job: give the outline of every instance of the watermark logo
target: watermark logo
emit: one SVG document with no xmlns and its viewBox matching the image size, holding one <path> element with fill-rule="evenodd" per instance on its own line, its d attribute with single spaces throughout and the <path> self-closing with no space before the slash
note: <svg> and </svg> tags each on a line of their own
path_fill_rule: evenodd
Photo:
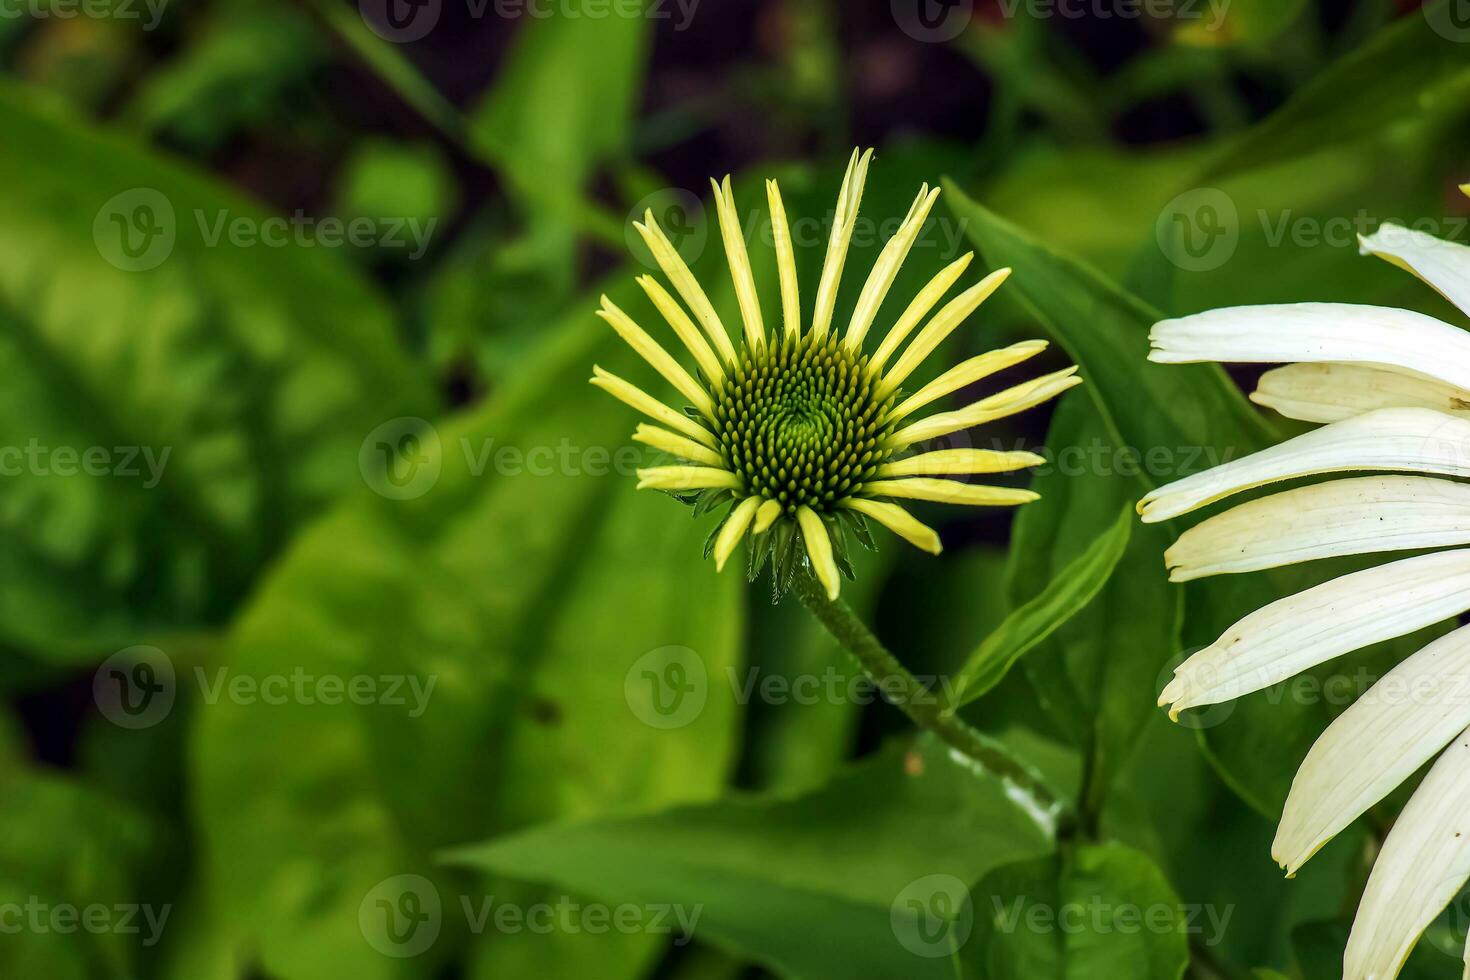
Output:
<svg viewBox="0 0 1470 980">
<path fill-rule="evenodd" d="M 95 216 L 93 230 L 94 243 L 100 255 L 113 266 L 124 271 L 145 271 L 158 267 L 173 252 L 178 227 L 171 201 L 156 189 L 140 187 L 121 192 L 104 203 Z"/>
<path fill-rule="evenodd" d="M 404 874 L 385 879 L 369 891 L 360 904 L 358 918 L 360 931 L 369 944 L 380 953 L 394 958 L 408 958 L 420 955 L 431 947 L 437 939 L 442 926 L 442 906 L 438 890 L 429 879 L 417 874 Z"/>
<path fill-rule="evenodd" d="M 1441 36 L 1453 42 L 1462 43 L 1470 42 L 1470 0 L 1447 0 L 1443 3 L 1425 2 L 1421 8 L 1425 18 L 1432 29 Z"/>
<path fill-rule="evenodd" d="M 93 698 L 102 714 L 111 722 L 125 729 L 143 729 L 158 723 L 170 714 L 176 697 L 176 678 L 172 660 L 161 650 L 153 646 L 138 645 L 119 651 L 106 659 L 93 675 Z"/>
<path fill-rule="evenodd" d="M 674 729 L 686 726 L 700 716 L 707 701 L 709 690 L 708 675 L 704 661 L 694 650 L 683 646 L 672 645 L 661 647 L 644 654 L 635 661 L 625 676 L 624 692 L 626 701 L 635 716 L 651 727 L 659 729 Z"/>
<path fill-rule="evenodd" d="M 366 25 L 382 39 L 395 43 L 407 43 L 423 39 L 437 24 L 441 14 L 442 0 L 359 0 L 359 12 Z"/>
<path fill-rule="evenodd" d="M 697 196 L 681 188 L 664 188 L 646 195 L 634 204 L 629 212 L 629 219 L 625 224 L 625 242 L 630 253 L 649 270 L 657 271 L 661 268 L 632 223 L 643 221 L 647 212 L 651 211 L 655 221 L 676 251 L 686 264 L 694 264 L 702 255 L 708 240 L 708 226 L 703 205 Z"/>
<path fill-rule="evenodd" d="M 926 43 L 942 43 L 950 41 L 959 36 L 969 24 L 973 13 L 973 0 L 890 0 L 890 9 L 895 22 L 904 33 L 915 40 Z"/>
<path fill-rule="evenodd" d="M 440 477 L 442 466 L 442 449 L 438 433 L 431 423 L 419 417 L 399 417 L 383 423 L 369 433 L 360 447 L 358 461 L 361 474 L 368 487 L 383 497 L 394 500 L 405 500 L 420 497 L 433 488 Z"/>
<path fill-rule="evenodd" d="M 919 878 L 905 887 L 893 901 L 890 911 L 890 924 L 896 938 L 909 951 L 920 957 L 936 958 L 949 956 L 968 941 L 973 927 L 973 909 L 968 886 L 960 879 L 952 875 L 940 873 Z"/>
<path fill-rule="evenodd" d="M 1238 244 L 1240 231 L 1238 213 L 1233 199 L 1219 188 L 1196 188 L 1176 196 L 1163 208 L 1156 222 L 1156 239 L 1164 255 L 1176 266 L 1186 271 L 1207 271 L 1219 268 L 1233 256 Z"/>
</svg>

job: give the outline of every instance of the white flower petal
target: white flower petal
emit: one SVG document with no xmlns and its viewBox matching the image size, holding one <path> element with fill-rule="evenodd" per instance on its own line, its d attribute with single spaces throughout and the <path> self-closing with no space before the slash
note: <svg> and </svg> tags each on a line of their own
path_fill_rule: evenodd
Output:
<svg viewBox="0 0 1470 980">
<path fill-rule="evenodd" d="M 1161 364 L 1206 361 L 1239 362 L 1331 362 L 1364 363 L 1417 374 L 1463 388 L 1470 388 L 1470 333 L 1421 313 L 1393 308 L 1333 303 L 1305 303 L 1222 308 L 1155 324 L 1149 336 L 1154 346 L 1148 358 Z"/>
<path fill-rule="evenodd" d="M 1344 980 L 1389 980 L 1397 975 L 1418 937 L 1458 893 L 1470 875 L 1470 761 L 1470 733 L 1462 733 L 1440 757 L 1401 812 L 1376 859 L 1356 915 L 1344 958 Z"/>
<path fill-rule="evenodd" d="M 1470 724 L 1470 627 L 1463 627 L 1434 641 L 1392 669 L 1330 725 L 1314 745 L 1295 776 L 1272 849 L 1273 857 L 1292 875 L 1331 838 L 1403 782 Z"/>
<path fill-rule="evenodd" d="M 1209 519 L 1184 532 L 1164 556 L 1173 581 L 1180 582 L 1211 575 L 1248 572 L 1327 557 L 1470 544 L 1470 485 L 1446 480 L 1405 476 L 1382 476 L 1339 480 L 1295 489 L 1248 502 Z"/>
<path fill-rule="evenodd" d="M 1250 614 L 1226 630 L 1219 639 L 1181 664 L 1160 696 L 1159 705 L 1169 705 L 1171 718 L 1186 708 L 1227 701 L 1265 688 L 1325 661 L 1386 639 L 1402 636 L 1470 609 L 1470 548 L 1408 558 L 1343 576 L 1274 602 Z"/>
<path fill-rule="evenodd" d="M 1385 407 L 1422 407 L 1455 414 L 1470 414 L 1470 392 L 1446 383 L 1417 375 L 1357 364 L 1321 362 L 1292 364 L 1266 372 L 1250 397 L 1253 402 L 1272 409 L 1286 417 L 1303 421 L 1329 423 Z"/>
<path fill-rule="evenodd" d="M 1463 312 L 1470 316 L 1470 247 L 1441 239 L 1391 223 L 1383 223 L 1373 235 L 1359 236 L 1360 252 L 1381 257 L 1411 272 L 1436 290 Z"/>
<path fill-rule="evenodd" d="M 1420 408 L 1386 408 L 1327 425 L 1269 448 L 1153 490 L 1140 501 L 1138 509 L 1146 524 L 1168 520 L 1241 491 L 1296 477 L 1353 470 L 1402 471 L 1470 476 L 1470 420 Z"/>
</svg>

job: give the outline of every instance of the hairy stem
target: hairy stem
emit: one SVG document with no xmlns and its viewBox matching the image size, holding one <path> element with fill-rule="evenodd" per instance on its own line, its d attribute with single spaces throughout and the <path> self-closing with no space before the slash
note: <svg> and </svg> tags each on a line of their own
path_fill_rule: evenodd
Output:
<svg viewBox="0 0 1470 980">
<path fill-rule="evenodd" d="M 1051 792 L 1035 769 L 1012 754 L 1009 749 L 949 712 L 943 702 L 899 662 L 842 599 L 830 601 L 814 577 L 797 572 L 792 588 L 809 611 L 860 665 L 888 701 L 905 713 L 919 728 L 933 733 L 944 743 L 1024 797 L 1025 804 L 1054 827 L 1059 836 L 1071 832 L 1072 816 L 1065 805 Z"/>
</svg>

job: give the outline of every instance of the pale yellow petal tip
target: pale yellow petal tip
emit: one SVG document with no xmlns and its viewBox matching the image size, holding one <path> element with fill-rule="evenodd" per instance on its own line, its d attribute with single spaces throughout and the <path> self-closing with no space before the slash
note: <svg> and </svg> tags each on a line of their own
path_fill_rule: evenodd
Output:
<svg viewBox="0 0 1470 980">
<path fill-rule="evenodd" d="M 1458 188 L 1465 196 L 1470 197 L 1470 183 L 1463 183 L 1458 185 Z"/>
</svg>

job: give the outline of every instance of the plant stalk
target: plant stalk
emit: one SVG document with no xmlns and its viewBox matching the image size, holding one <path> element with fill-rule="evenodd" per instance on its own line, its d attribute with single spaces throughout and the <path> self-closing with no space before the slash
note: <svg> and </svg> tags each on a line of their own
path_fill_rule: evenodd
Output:
<svg viewBox="0 0 1470 980">
<path fill-rule="evenodd" d="M 1024 797 L 1025 804 L 1054 827 L 1057 837 L 1070 835 L 1074 819 L 1068 807 L 1053 794 L 1035 768 L 1015 757 L 1005 745 L 982 733 L 949 711 L 941 698 L 915 677 L 877 638 L 843 600 L 829 600 L 815 577 L 797 572 L 791 589 L 820 623 L 859 664 L 889 702 L 902 711 L 921 729 L 931 732 L 944 743 Z"/>
</svg>

